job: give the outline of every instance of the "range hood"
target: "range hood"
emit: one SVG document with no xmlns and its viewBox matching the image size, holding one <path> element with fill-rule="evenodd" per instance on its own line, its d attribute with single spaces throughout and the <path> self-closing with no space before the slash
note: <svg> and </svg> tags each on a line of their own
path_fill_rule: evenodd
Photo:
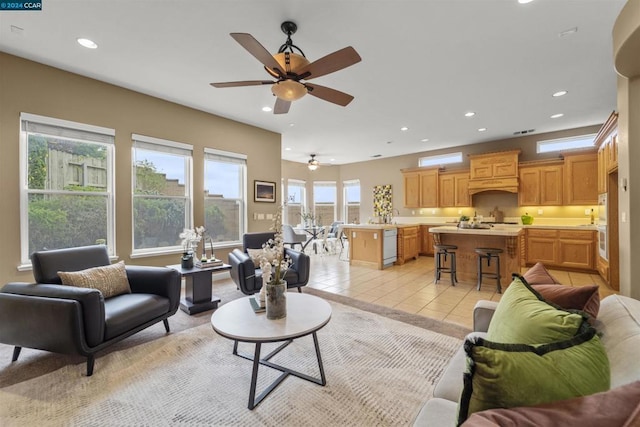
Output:
<svg viewBox="0 0 640 427">
<path fill-rule="evenodd" d="M 511 178 L 495 179 L 478 179 L 469 181 L 469 194 L 471 195 L 487 191 L 497 191 L 513 193 L 518 193 L 519 180 L 516 176 Z"/>
<path fill-rule="evenodd" d="M 470 169 L 469 194 L 471 195 L 486 191 L 500 191 L 512 193 L 517 193 L 519 185 L 518 170 L 518 157 L 521 150 L 513 150 L 504 152 L 490 153 L 478 155 L 470 155 Z"/>
</svg>

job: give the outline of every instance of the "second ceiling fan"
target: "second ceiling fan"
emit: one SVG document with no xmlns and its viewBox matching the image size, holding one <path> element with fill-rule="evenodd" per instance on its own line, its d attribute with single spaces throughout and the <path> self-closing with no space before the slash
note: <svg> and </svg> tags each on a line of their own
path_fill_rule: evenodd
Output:
<svg viewBox="0 0 640 427">
<path fill-rule="evenodd" d="M 266 85 L 272 85 L 272 92 L 277 97 L 274 109 L 274 114 L 283 114 L 288 112 L 292 101 L 299 99 L 308 93 L 316 97 L 341 106 L 346 106 L 353 100 L 353 96 L 327 87 L 309 83 L 307 81 L 348 67 L 362 60 L 353 47 L 349 46 L 325 56 L 311 63 L 307 60 L 302 50 L 293 44 L 291 37 L 297 30 L 297 25 L 289 20 L 281 24 L 281 29 L 287 36 L 287 40 L 280 48 L 277 54 L 272 55 L 251 35 L 247 33 L 231 33 L 230 35 L 253 56 L 264 65 L 265 71 L 277 80 L 260 80 L 211 83 L 214 87 L 219 88 Z"/>
</svg>

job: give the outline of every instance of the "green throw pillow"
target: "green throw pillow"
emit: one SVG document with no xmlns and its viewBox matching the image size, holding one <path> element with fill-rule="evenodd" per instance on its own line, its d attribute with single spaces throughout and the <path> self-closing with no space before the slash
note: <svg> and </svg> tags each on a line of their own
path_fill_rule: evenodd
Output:
<svg viewBox="0 0 640 427">
<path fill-rule="evenodd" d="M 541 344 L 568 339 L 574 336 L 587 316 L 576 310 L 565 310 L 554 304 L 546 302 L 534 289 L 518 277 L 514 275 L 513 281 L 504 293 L 491 320 L 487 333 L 486 339 L 493 342 L 519 344 Z"/>
<path fill-rule="evenodd" d="M 464 375 L 464 386 L 459 406 L 458 424 L 462 424 L 472 413 L 488 409 L 538 405 L 554 401 L 589 395 L 608 390 L 610 386 L 610 369 L 607 355 L 594 329 L 585 321 L 576 336 L 568 340 L 535 346 L 520 344 L 504 344 L 496 343 L 480 338 L 467 339 L 464 345 L 467 356 L 467 371 Z"/>
</svg>

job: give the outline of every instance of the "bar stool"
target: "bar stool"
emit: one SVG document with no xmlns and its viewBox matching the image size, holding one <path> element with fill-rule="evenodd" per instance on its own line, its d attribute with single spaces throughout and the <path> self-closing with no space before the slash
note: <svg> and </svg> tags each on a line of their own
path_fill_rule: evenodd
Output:
<svg viewBox="0 0 640 427">
<path fill-rule="evenodd" d="M 496 279 L 497 287 L 497 292 L 501 293 L 500 259 L 500 255 L 504 250 L 497 248 L 475 248 L 476 255 L 478 253 L 477 273 L 478 277 L 477 284 L 477 290 L 480 291 L 483 277 L 494 278 Z M 487 259 L 487 267 L 490 267 L 492 259 L 495 259 L 496 267 L 495 272 L 483 272 L 483 260 Z"/>
<path fill-rule="evenodd" d="M 455 245 L 441 244 L 434 244 L 435 270 L 435 283 L 439 282 L 442 272 L 449 273 L 451 274 L 451 283 L 453 287 L 457 281 L 456 268 L 456 251 L 459 248 Z M 451 259 L 449 267 L 444 267 L 448 257 L 452 258 Z"/>
</svg>

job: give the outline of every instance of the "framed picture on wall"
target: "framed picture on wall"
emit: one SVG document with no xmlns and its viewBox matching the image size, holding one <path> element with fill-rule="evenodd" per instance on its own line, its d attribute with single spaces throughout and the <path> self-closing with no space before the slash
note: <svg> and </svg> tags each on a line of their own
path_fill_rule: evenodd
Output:
<svg viewBox="0 0 640 427">
<path fill-rule="evenodd" d="M 276 183 L 274 182 L 262 181 L 254 180 L 254 202 L 264 202 L 275 203 L 276 199 Z"/>
</svg>

